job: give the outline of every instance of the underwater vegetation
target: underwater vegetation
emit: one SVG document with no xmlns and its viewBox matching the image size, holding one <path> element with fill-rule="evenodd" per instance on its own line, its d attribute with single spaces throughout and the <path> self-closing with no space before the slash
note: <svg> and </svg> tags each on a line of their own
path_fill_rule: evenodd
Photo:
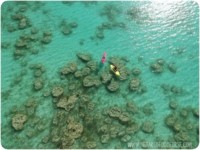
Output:
<svg viewBox="0 0 200 150">
<path fill-rule="evenodd" d="M 106 62 L 103 65 L 100 58 L 104 51 L 102 43 L 106 44 L 105 41 L 109 40 L 109 34 L 117 32 L 128 32 L 131 21 L 136 26 L 140 27 L 146 23 L 151 24 L 153 21 L 151 16 L 138 5 L 129 7 L 124 10 L 115 2 L 77 2 L 65 1 L 54 3 L 59 4 L 60 8 L 82 7 L 83 11 L 79 15 L 95 8 L 95 16 L 102 18 L 92 27 L 92 20 L 86 20 L 87 26 L 82 30 L 81 25 L 83 25 L 76 15 L 68 17 L 59 17 L 52 13 L 51 7 L 45 7 L 49 2 L 7 2 L 2 5 L 2 68 L 2 83 L 1 91 L 2 110 L 1 108 L 2 118 L 1 131 L 2 147 L 9 149 L 86 149 L 108 149 L 113 148 L 122 149 L 133 148 L 131 149 L 143 148 L 188 148 L 192 149 L 198 146 L 199 142 L 199 105 L 183 104 L 185 99 L 194 100 L 190 103 L 198 103 L 195 98 L 188 89 L 184 84 L 178 84 L 178 82 L 170 82 L 171 78 L 178 80 L 183 69 L 178 61 L 171 60 L 164 56 L 158 55 L 154 56 L 146 62 L 140 53 L 133 58 L 131 53 L 127 55 L 125 50 L 110 52 L 106 58 Z M 148 142 L 161 143 L 169 143 L 167 145 L 156 145 L 152 146 L 147 144 Z M 116 72 L 112 70 L 110 65 L 115 65 L 120 74 L 116 76 Z M 109 46 L 114 47 L 113 41 L 121 37 L 119 36 L 112 40 Z M 79 37 L 80 32 L 85 32 L 89 33 Z M 62 49 L 65 49 L 65 45 L 71 46 L 62 53 Z M 196 69 L 196 66 L 190 65 L 189 69 Z M 39 21 L 39 26 L 32 17 Z M 40 18 L 38 14 L 42 14 L 44 18 Z M 170 143 L 177 143 L 174 147 Z M 172 56 L 176 59 L 181 56 Z M 9 66 L 11 60 L 13 67 Z M 88 26 L 91 30 L 85 30 Z M 84 19 L 84 15 L 79 18 Z M 137 28 L 135 32 L 141 29 Z M 137 43 L 133 46 L 137 47 Z M 188 69 L 187 72 L 192 73 Z"/>
</svg>

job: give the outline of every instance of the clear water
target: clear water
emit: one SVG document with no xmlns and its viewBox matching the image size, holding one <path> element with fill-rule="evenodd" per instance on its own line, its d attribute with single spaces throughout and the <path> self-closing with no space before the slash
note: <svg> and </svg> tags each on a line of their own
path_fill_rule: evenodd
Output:
<svg viewBox="0 0 200 150">
<path fill-rule="evenodd" d="M 5 149 L 37 148 L 110 148 L 196 148 L 199 142 L 199 69 L 199 5 L 195 2 L 187 2 L 183 1 L 166 3 L 160 2 L 115 1 L 111 2 L 4 2 L 1 7 L 2 24 L 1 29 L 1 143 Z M 86 77 L 75 78 L 73 72 L 65 76 L 60 74 L 60 70 L 70 62 L 76 62 L 79 70 L 86 67 L 86 62 L 82 61 L 77 57 L 78 53 L 89 54 L 97 64 L 97 71 L 91 71 L 89 75 L 101 80 L 100 86 L 84 87 L 82 82 Z M 101 74 L 107 71 L 119 85 L 119 89 L 113 92 L 109 91 L 108 87 L 111 81 L 102 84 Z M 66 110 L 57 106 L 62 97 L 67 97 L 68 101 L 70 95 L 76 95 L 77 99 L 70 110 Z M 126 80 L 122 80 L 111 71 L 109 66 L 113 59 L 122 74 L 124 70 L 128 73 Z M 118 116 L 113 117 L 110 113 L 113 106 L 128 114 L 129 121 L 124 121 Z M 17 114 L 21 114 L 28 118 L 17 131 L 12 123 Z M 129 84 L 133 78 L 139 79 L 141 84 L 136 91 L 131 91 Z M 52 97 L 52 90 L 57 86 L 62 87 L 64 92 L 60 97 Z M 36 91 L 33 84 L 38 79 L 42 80 L 42 88 Z M 160 73 L 153 72 L 152 65 L 155 64 L 162 69 Z M 101 65 L 101 59 L 104 52 L 107 53 L 106 62 Z M 52 34 L 46 36 L 47 43 L 42 42 L 44 31 Z M 141 72 L 138 76 L 133 74 L 133 68 L 139 68 Z M 127 108 L 127 102 L 137 107 L 136 113 L 133 108 Z M 87 103 L 82 100 L 84 94 L 91 98 Z M 21 36 L 25 45 L 17 46 Z M 171 115 L 174 120 L 172 124 L 166 121 Z M 38 64 L 42 65 L 42 69 L 32 69 Z M 69 27 L 69 23 L 75 23 L 75 27 Z M 30 99 L 32 99 L 32 105 L 27 106 Z M 64 35 L 62 29 L 69 29 Z M 35 28 L 38 32 L 33 34 Z M 129 129 L 134 126 L 133 131 Z M 163 65 L 157 64 L 163 62 Z"/>
</svg>

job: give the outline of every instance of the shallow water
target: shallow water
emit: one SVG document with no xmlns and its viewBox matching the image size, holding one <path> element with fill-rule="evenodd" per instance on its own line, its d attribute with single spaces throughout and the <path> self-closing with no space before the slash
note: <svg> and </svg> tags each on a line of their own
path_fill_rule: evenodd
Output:
<svg viewBox="0 0 200 150">
<path fill-rule="evenodd" d="M 132 2 L 128 1 L 122 2 L 4 2 L 1 8 L 2 22 L 1 59 L 2 75 L 1 82 L 1 143 L 4 148 L 32 148 L 36 149 L 41 148 L 119 148 L 196 148 L 199 142 L 199 73 L 199 5 L 195 2 L 186 2 L 182 1 L 165 3 L 159 2 Z M 110 69 L 110 64 L 115 64 L 122 76 L 116 76 Z M 101 59 L 104 52 L 107 53 L 106 62 L 101 65 Z M 102 75 L 107 75 L 108 81 L 103 80 Z M 56 87 L 62 91 L 55 94 Z"/>
</svg>

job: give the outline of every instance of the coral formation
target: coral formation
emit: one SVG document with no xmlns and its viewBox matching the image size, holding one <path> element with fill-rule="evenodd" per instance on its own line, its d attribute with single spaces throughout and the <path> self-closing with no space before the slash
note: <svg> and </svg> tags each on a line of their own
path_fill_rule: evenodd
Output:
<svg viewBox="0 0 200 150">
<path fill-rule="evenodd" d="M 67 97 L 61 97 L 58 103 L 57 102 L 57 107 L 62 108 L 66 109 L 64 110 L 69 110 L 69 108 L 68 108 L 70 104 L 70 102 L 68 102 Z M 73 102 L 71 103 L 73 104 Z M 72 106 L 73 109 L 73 105 Z M 70 105 L 70 107 L 71 107 L 71 106 Z"/>
<path fill-rule="evenodd" d="M 82 61 L 87 62 L 91 61 L 91 55 L 86 53 L 77 53 L 77 57 L 82 60 Z"/>
<path fill-rule="evenodd" d="M 152 72 L 157 73 L 162 73 L 164 71 L 163 66 L 158 63 L 154 63 L 150 65 L 150 68 Z"/>
<path fill-rule="evenodd" d="M 121 112 L 121 110 L 117 107 L 113 107 L 109 109 L 108 114 L 110 117 L 117 118 L 120 116 Z"/>
<path fill-rule="evenodd" d="M 74 62 L 70 62 L 72 63 L 69 63 L 60 70 L 62 71 L 60 71 L 62 75 L 67 75 L 71 73 L 74 73 L 77 69 L 77 64 Z"/>
<path fill-rule="evenodd" d="M 42 84 L 44 84 L 42 78 L 39 78 L 35 79 L 35 80 L 33 84 L 35 90 L 41 90 L 42 89 L 44 85 Z"/>
<path fill-rule="evenodd" d="M 130 83 L 129 86 L 130 90 L 135 91 L 137 91 L 139 88 L 140 84 L 141 84 L 139 79 L 137 78 L 133 78 Z"/>
<path fill-rule="evenodd" d="M 67 129 L 65 134 L 67 134 L 70 138 L 75 139 L 79 138 L 81 135 L 83 131 L 83 127 L 81 123 L 73 122 L 75 121 L 70 121 L 67 126 Z"/>
<path fill-rule="evenodd" d="M 127 105 L 127 111 L 128 111 L 134 114 L 138 112 L 139 111 L 138 108 L 134 102 L 127 102 L 126 107 Z"/>
<path fill-rule="evenodd" d="M 110 138 L 111 137 L 107 134 L 105 134 L 101 136 L 101 143 L 104 144 L 109 142 Z"/>
<path fill-rule="evenodd" d="M 153 114 L 153 110 L 154 108 L 152 104 L 150 103 L 148 103 L 144 105 L 142 109 L 142 111 L 143 111 L 145 115 L 152 115 Z"/>
<path fill-rule="evenodd" d="M 88 62 L 87 61 L 87 65 L 92 71 L 96 71 L 97 69 L 97 62 L 92 60 Z"/>
<path fill-rule="evenodd" d="M 82 76 L 86 76 L 90 74 L 91 70 L 89 69 L 91 68 L 86 67 L 82 68 L 81 72 L 82 74 Z"/>
<path fill-rule="evenodd" d="M 117 107 L 113 107 L 108 110 L 108 115 L 113 118 L 116 118 L 123 123 L 127 123 L 130 122 L 130 118 L 128 112 L 123 112 Z"/>
<path fill-rule="evenodd" d="M 119 88 L 119 83 L 113 79 L 112 79 L 110 83 L 107 87 L 109 91 L 114 92 L 118 90 Z"/>
<path fill-rule="evenodd" d="M 24 15 L 20 13 L 17 13 L 13 15 L 10 17 L 14 20 L 18 21 L 18 29 L 21 30 L 25 29 L 32 26 L 31 25 L 31 24 L 29 19 Z"/>
<path fill-rule="evenodd" d="M 83 85 L 84 87 L 88 87 L 97 86 L 98 87 L 101 83 L 100 81 L 97 77 L 93 76 L 89 76 L 91 75 L 87 76 L 83 79 Z"/>
<path fill-rule="evenodd" d="M 73 33 L 73 29 L 78 27 L 78 24 L 75 22 L 67 22 L 66 20 L 62 20 L 60 24 L 61 32 L 65 35 L 71 35 L 69 34 Z"/>
<path fill-rule="evenodd" d="M 146 133 L 152 133 L 154 130 L 154 123 L 151 121 L 145 121 L 142 126 L 142 131 Z"/>
<path fill-rule="evenodd" d="M 92 149 L 96 148 L 96 143 L 93 141 L 88 141 L 86 144 L 86 148 L 88 149 Z"/>
<path fill-rule="evenodd" d="M 101 75 L 102 83 L 106 84 L 107 83 L 112 79 L 112 75 L 108 72 L 103 72 Z"/>
<path fill-rule="evenodd" d="M 175 73 L 177 72 L 177 68 L 172 62 L 171 64 L 167 64 L 169 65 L 167 66 L 170 72 Z"/>
<path fill-rule="evenodd" d="M 141 70 L 138 68 L 133 68 L 132 72 L 133 74 L 133 75 L 137 76 L 141 74 Z"/>
<path fill-rule="evenodd" d="M 56 86 L 57 87 L 53 87 L 52 91 L 52 95 L 55 97 L 58 97 L 62 95 L 64 91 L 62 87 Z"/>
<path fill-rule="evenodd" d="M 26 115 L 22 114 L 17 114 L 13 116 L 12 121 L 12 127 L 16 130 L 22 130 L 24 125 L 24 124 L 27 120 L 28 119 Z"/>
<path fill-rule="evenodd" d="M 124 135 L 121 139 L 122 142 L 127 142 L 131 140 L 131 136 L 129 135 Z"/>
<path fill-rule="evenodd" d="M 45 31 L 43 34 L 43 36 L 41 40 L 42 43 L 45 44 L 49 44 L 52 40 L 52 33 L 49 31 Z"/>
</svg>

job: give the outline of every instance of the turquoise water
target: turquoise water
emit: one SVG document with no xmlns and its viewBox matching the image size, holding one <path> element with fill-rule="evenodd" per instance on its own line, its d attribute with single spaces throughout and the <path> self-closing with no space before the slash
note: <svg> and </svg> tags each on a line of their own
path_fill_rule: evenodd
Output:
<svg viewBox="0 0 200 150">
<path fill-rule="evenodd" d="M 101 2 L 4 2 L 1 8 L 2 25 L 1 30 L 1 132 L 1 145 L 7 149 L 18 149 L 25 148 L 36 149 L 41 148 L 45 149 L 58 148 L 120 148 L 124 149 L 131 148 L 196 148 L 199 142 L 199 30 L 199 7 L 197 3 L 181 1 L 164 3 L 143 1 L 139 2 L 131 1 L 119 2 Z M 116 65 L 121 75 L 117 77 L 110 69 L 110 64 Z M 106 62 L 101 65 L 101 59 L 104 52 L 107 53 Z"/>
</svg>

